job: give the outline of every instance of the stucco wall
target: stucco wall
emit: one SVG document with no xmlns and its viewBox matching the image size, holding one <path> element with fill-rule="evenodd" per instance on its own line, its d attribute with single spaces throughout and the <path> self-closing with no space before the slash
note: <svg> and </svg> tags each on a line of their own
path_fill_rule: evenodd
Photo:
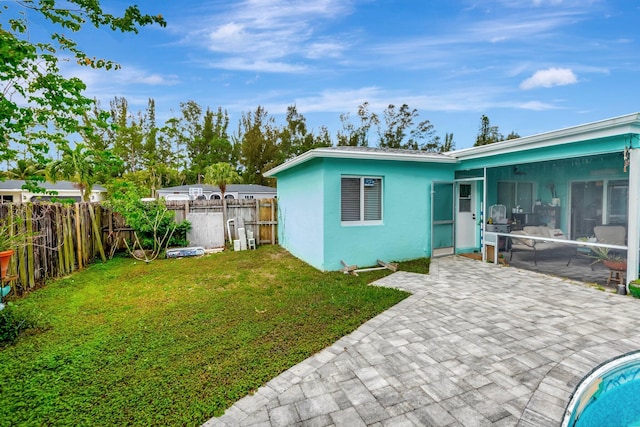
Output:
<svg viewBox="0 0 640 427">
<path fill-rule="evenodd" d="M 324 243 L 323 230 L 324 226 L 323 205 L 324 201 L 322 159 L 315 159 L 296 168 L 278 175 L 278 236 L 280 245 L 296 256 L 320 270 L 324 270 Z"/>
<path fill-rule="evenodd" d="M 353 160 L 345 159 L 325 159 L 324 168 L 324 270 L 337 270 L 342 268 L 340 260 L 363 267 L 375 265 L 378 258 L 387 261 L 397 261 L 429 256 L 431 248 L 430 232 L 431 212 L 431 181 L 453 180 L 453 168 L 449 165 L 403 162 Z M 383 225 L 341 225 L 340 212 L 341 179 L 342 175 L 356 175 L 379 176 L 383 178 Z"/>
</svg>

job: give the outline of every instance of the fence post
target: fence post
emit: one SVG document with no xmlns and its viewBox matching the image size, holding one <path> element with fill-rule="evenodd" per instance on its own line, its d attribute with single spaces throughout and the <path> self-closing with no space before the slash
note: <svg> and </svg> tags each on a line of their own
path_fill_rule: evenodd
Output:
<svg viewBox="0 0 640 427">
<path fill-rule="evenodd" d="M 77 256 L 77 269 L 83 269 L 82 262 L 82 239 L 80 221 L 81 221 L 79 208 L 79 204 L 75 203 L 75 218 L 76 242 L 77 248 L 76 246 Z"/>
<path fill-rule="evenodd" d="M 227 230 L 227 221 L 228 217 L 227 206 L 227 200 L 224 196 L 224 194 L 222 194 L 223 198 L 222 199 L 222 203 L 223 223 L 223 235 Z M 227 237 L 232 244 L 234 239 L 231 235 L 227 236 Z M 234 226 L 234 230 L 237 229 L 237 225 L 235 223 Z"/>
<path fill-rule="evenodd" d="M 26 250 L 25 245 L 20 245 L 18 253 L 18 262 L 19 270 L 20 282 L 25 289 L 28 283 L 27 268 L 27 259 L 25 255 Z M 25 218 L 23 214 L 24 210 L 21 205 L 17 205 L 16 214 L 20 216 L 20 224 L 18 224 L 18 233 L 25 233 L 26 227 L 26 222 Z"/>
<path fill-rule="evenodd" d="M 63 248 L 64 241 L 64 237 L 63 233 L 64 229 L 63 224 L 63 211 L 60 206 L 56 204 L 54 209 L 56 218 L 57 243 L 58 263 L 58 272 L 64 272 L 64 246 Z"/>
<path fill-rule="evenodd" d="M 88 207 L 90 216 L 93 230 L 95 237 L 96 245 L 98 246 L 98 250 L 101 256 L 102 261 L 106 263 L 106 257 L 102 243 L 101 235 L 96 219 L 95 213 L 93 207 L 93 205 L 89 202 Z"/>
<path fill-rule="evenodd" d="M 275 238 L 275 227 L 274 223 L 275 213 L 275 200 L 271 198 L 270 206 L 271 204 L 271 219 L 270 217 L 271 225 L 271 244 L 275 244 L 276 239 Z"/>
<path fill-rule="evenodd" d="M 74 248 L 72 222 L 71 216 L 72 212 L 71 206 L 68 206 L 66 210 L 66 215 L 67 227 L 65 235 L 67 248 L 66 252 L 67 258 L 66 265 L 67 263 L 67 273 L 73 271 L 75 263 L 74 256 Z"/>
</svg>

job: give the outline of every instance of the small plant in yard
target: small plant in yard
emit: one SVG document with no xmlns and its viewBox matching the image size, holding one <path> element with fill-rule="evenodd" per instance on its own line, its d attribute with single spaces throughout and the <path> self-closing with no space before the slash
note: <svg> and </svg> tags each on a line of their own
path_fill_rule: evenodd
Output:
<svg viewBox="0 0 640 427">
<path fill-rule="evenodd" d="M 15 217 L 12 223 L 8 223 L 7 218 L 0 220 L 0 252 L 14 249 L 25 246 L 28 243 L 36 241 L 40 235 L 35 232 L 28 232 L 22 229 L 24 223 L 22 218 L 18 217 Z"/>
<path fill-rule="evenodd" d="M 134 229 L 133 238 L 130 242 L 125 240 L 126 247 L 131 256 L 148 263 L 154 260 L 170 246 L 187 246 L 186 234 L 192 225 L 187 220 L 179 223 L 174 222 L 174 213 L 167 210 L 163 199 L 143 202 L 144 191 L 127 182 L 123 182 L 112 186 L 110 197 L 108 204 L 113 210 L 123 216 L 128 226 Z"/>
<path fill-rule="evenodd" d="M 156 260 L 152 266 L 123 257 L 90 267 L 38 290 L 20 301 L 21 310 L 37 309 L 47 321 L 47 331 L 19 336 L 15 344 L 0 350 L 0 377 L 3 381 L 0 396 L 0 425 L 166 425 L 200 425 L 210 418 L 221 414 L 236 401 L 254 391 L 285 370 L 327 347 L 365 322 L 408 296 L 407 292 L 367 284 L 391 273 L 387 270 L 369 272 L 356 277 L 339 272 L 323 273 L 302 262 L 277 246 L 262 246 L 254 251 L 227 252 L 196 258 Z M 416 263 L 422 272 L 425 267 L 425 260 Z"/>
<path fill-rule="evenodd" d="M 628 286 L 629 292 L 632 296 L 636 298 L 640 298 L 640 279 L 638 279 L 631 281 Z"/>
<path fill-rule="evenodd" d="M 626 257 L 622 255 L 617 252 L 605 247 L 596 247 L 592 249 L 593 256 L 590 257 L 596 259 L 590 264 L 592 265 L 601 262 L 608 266 L 610 263 L 617 264 L 626 264 Z"/>
<path fill-rule="evenodd" d="M 11 303 L 7 303 L 3 310 L 0 311 L 0 348 L 5 345 L 14 343 L 20 333 L 28 329 L 36 327 L 36 323 L 28 316 L 18 311 L 15 305 Z"/>
</svg>

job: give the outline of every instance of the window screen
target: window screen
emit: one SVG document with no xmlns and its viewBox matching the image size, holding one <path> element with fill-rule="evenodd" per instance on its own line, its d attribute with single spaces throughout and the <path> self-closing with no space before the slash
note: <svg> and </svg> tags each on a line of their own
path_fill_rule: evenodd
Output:
<svg viewBox="0 0 640 427">
<path fill-rule="evenodd" d="M 378 221 L 382 220 L 382 178 L 360 177 L 341 177 L 341 221 L 346 222 L 355 222 Z"/>
<path fill-rule="evenodd" d="M 382 220 L 381 211 L 381 179 L 369 178 L 364 178 L 364 221 Z"/>
<path fill-rule="evenodd" d="M 341 221 L 360 221 L 360 178 L 348 178 L 342 177 L 341 202 Z"/>
</svg>

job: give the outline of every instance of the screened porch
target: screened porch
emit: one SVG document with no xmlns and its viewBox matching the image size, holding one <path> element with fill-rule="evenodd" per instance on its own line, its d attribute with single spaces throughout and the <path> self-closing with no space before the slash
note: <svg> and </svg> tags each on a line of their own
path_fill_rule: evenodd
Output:
<svg viewBox="0 0 640 427">
<path fill-rule="evenodd" d="M 615 272 L 604 265 L 601 258 L 607 255 L 611 258 L 624 259 L 626 268 L 629 209 L 629 165 L 624 152 L 618 152 L 556 160 L 514 164 L 483 169 L 486 185 L 484 197 L 486 209 L 483 218 L 483 244 L 485 258 L 490 260 L 498 255 L 509 265 L 601 285 L 613 286 L 624 282 L 626 273 L 621 266 Z"/>
</svg>

